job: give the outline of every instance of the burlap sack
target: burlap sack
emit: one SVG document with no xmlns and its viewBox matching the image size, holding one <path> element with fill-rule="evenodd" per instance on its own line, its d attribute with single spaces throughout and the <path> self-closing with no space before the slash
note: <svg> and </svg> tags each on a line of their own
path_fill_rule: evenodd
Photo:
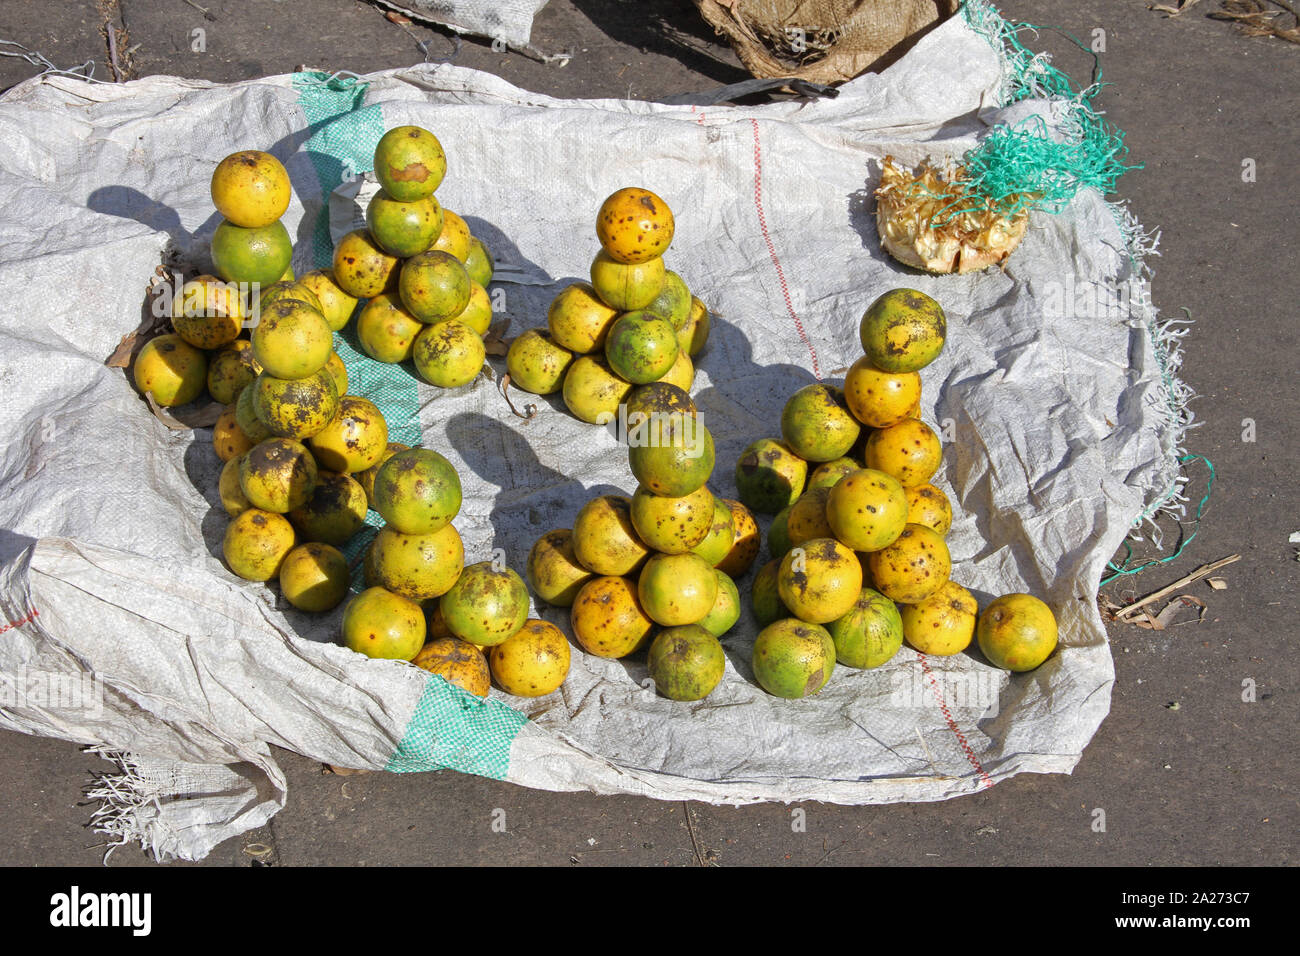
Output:
<svg viewBox="0 0 1300 956">
<path fill-rule="evenodd" d="M 927 30 L 956 11 L 959 0 L 695 0 L 702 15 L 719 33 L 727 37 L 745 67 L 758 78 L 795 77 L 817 83 L 835 83 L 849 80 L 874 67 L 883 68 L 903 54 Z"/>
</svg>

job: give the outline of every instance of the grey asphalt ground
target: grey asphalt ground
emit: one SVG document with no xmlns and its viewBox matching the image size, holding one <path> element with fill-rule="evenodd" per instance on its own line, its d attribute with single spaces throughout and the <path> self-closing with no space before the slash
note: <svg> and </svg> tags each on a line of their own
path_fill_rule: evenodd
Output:
<svg viewBox="0 0 1300 956">
<path fill-rule="evenodd" d="M 776 804 L 738 808 L 535 791 L 454 773 L 333 776 L 295 753 L 276 754 L 289 779 L 289 804 L 268 826 L 220 846 L 202 866 L 252 866 L 246 847 L 263 843 L 276 864 L 813 865 L 1244 865 L 1296 863 L 1298 834 L 1297 603 L 1300 564 L 1286 538 L 1300 527 L 1295 254 L 1300 247 L 1296 157 L 1300 156 L 1300 45 L 1238 36 L 1226 23 L 1205 17 L 1219 2 L 1208 0 L 1171 20 L 1137 0 L 1005 0 L 1008 18 L 1059 27 L 1089 44 L 1104 38 L 1102 107 L 1127 136 L 1132 159 L 1146 165 L 1123 176 L 1118 189 L 1142 223 L 1162 232 L 1153 298 L 1164 315 L 1191 310 L 1182 374 L 1197 393 L 1188 449 L 1213 461 L 1218 478 L 1196 538 L 1178 559 L 1103 589 L 1115 603 L 1157 589 L 1207 562 L 1238 552 L 1242 559 L 1221 572 L 1227 590 L 1187 589 L 1208 604 L 1204 621 L 1157 632 L 1124 625 L 1109 626 L 1117 673 L 1111 711 L 1072 776 L 1020 775 L 986 792 L 942 803 L 851 808 L 805 804 L 806 831 L 792 829 L 792 808 Z M 551 0 L 534 21 L 534 45 L 575 54 L 564 69 L 419 25 L 399 26 L 360 0 L 201 0 L 214 22 L 183 0 L 51 0 L 41 3 L 0 2 L 0 39 L 15 40 L 66 68 L 94 58 L 97 76 L 110 79 L 102 22 L 116 24 L 130 77 L 162 72 L 225 82 L 291 71 L 302 65 L 365 72 L 447 57 L 549 95 L 653 99 L 748 78 L 736 59 L 685 0 L 657 3 Z M 69 743 L 0 733 L 0 806 L 6 807 L 0 865 L 96 865 L 102 857 L 80 789 L 106 764 Z M 1080 80 L 1093 61 L 1059 33 L 1044 30 L 1031 44 Z M 0 89 L 40 71 L 22 60 L 0 57 Z M 111 866 L 151 865 L 137 847 L 114 853 Z M 1193 504 L 1204 492 L 1205 471 L 1196 463 L 1188 487 Z M 190 29 L 207 26 L 208 52 L 190 52 Z M 496 808 L 506 811 L 506 833 L 490 827 Z M 1243 161 L 1253 159 L 1254 182 L 1243 181 Z M 1242 699 L 1246 680 L 1255 682 L 1254 700 Z M 1105 832 L 1094 829 L 1098 809 L 1105 810 Z"/>
</svg>

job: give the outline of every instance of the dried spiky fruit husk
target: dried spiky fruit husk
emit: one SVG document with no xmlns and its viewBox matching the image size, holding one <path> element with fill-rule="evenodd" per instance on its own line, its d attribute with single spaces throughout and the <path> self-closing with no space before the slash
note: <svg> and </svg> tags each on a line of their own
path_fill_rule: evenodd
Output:
<svg viewBox="0 0 1300 956">
<path fill-rule="evenodd" d="M 894 164 L 893 157 L 885 156 L 880 186 L 876 189 L 878 231 L 883 248 L 904 264 L 935 273 L 968 273 L 1002 263 L 1018 245 L 1027 230 L 1028 214 L 1024 209 L 1008 217 L 966 191 L 961 167 L 948 174 L 923 161 L 914 172 Z"/>
</svg>

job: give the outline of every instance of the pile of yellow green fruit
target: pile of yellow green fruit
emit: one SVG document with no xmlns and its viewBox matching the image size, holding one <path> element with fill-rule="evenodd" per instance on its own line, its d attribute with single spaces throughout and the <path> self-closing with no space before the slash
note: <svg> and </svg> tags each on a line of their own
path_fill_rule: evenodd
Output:
<svg viewBox="0 0 1300 956">
<path fill-rule="evenodd" d="M 367 227 L 345 234 L 334 248 L 333 275 L 340 289 L 354 298 L 368 300 L 357 317 L 356 336 L 363 352 L 378 361 L 395 364 L 411 359 L 422 379 L 438 387 L 453 388 L 471 383 L 482 370 L 486 353 L 483 338 L 492 323 L 492 305 L 486 287 L 494 273 L 490 253 L 458 214 L 442 207 L 434 195 L 446 172 L 446 156 L 436 136 L 421 127 L 403 126 L 385 132 L 374 153 L 374 173 L 382 187 L 365 208 Z"/>
<path fill-rule="evenodd" d="M 898 288 L 879 297 L 864 314 L 859 331 L 865 355 L 848 370 L 843 388 L 822 384 L 808 385 L 789 398 L 781 418 L 782 438 L 757 440 L 740 455 L 735 476 L 741 499 L 756 511 L 775 515 L 767 533 L 771 560 L 757 573 L 752 590 L 753 609 L 761 629 L 753 649 L 753 667 L 760 685 L 777 696 L 796 698 L 815 694 L 827 684 L 837 662 L 855 668 L 878 667 L 896 655 L 904 640 L 921 653 L 946 656 L 962 652 L 977 634 L 982 652 L 997 666 L 1024 671 L 1039 666 L 1056 647 L 1057 626 L 1049 608 L 1031 595 L 1006 595 L 980 613 L 973 595 L 950 578 L 951 560 L 944 540 L 954 517 L 946 494 L 929 482 L 941 463 L 942 447 L 937 434 L 920 419 L 921 369 L 938 357 L 946 339 L 946 318 L 938 302 L 920 292 Z"/>
<path fill-rule="evenodd" d="M 705 348 L 710 328 L 710 313 L 677 273 L 666 268 L 663 257 L 674 236 L 674 217 L 668 205 L 654 193 L 634 186 L 618 190 L 604 201 L 597 216 L 597 233 L 602 249 L 591 265 L 591 283 L 574 283 L 560 292 L 549 306 L 546 329 L 529 329 L 513 340 L 506 357 L 511 383 L 526 391 L 544 396 L 561 390 L 568 409 L 583 422 L 600 423 L 615 415 L 634 387 L 655 382 L 672 383 L 688 393 L 696 376 L 692 359 Z"/>
<path fill-rule="evenodd" d="M 632 496 L 608 495 L 591 499 L 576 515 L 572 529 L 558 529 L 541 536 L 530 552 L 526 573 L 535 595 L 552 606 L 569 607 L 573 636 L 585 651 L 601 658 L 623 658 L 649 645 L 648 666 L 658 691 L 673 700 L 698 700 L 708 695 L 722 679 L 726 659 L 718 639 L 736 623 L 742 610 L 734 578 L 745 575 L 758 553 L 761 538 L 752 514 L 741 503 L 715 497 L 707 486 L 715 462 L 712 439 L 687 392 L 671 383 L 655 382 L 633 388 L 625 406 L 629 465 L 639 484 Z"/>
<path fill-rule="evenodd" d="M 205 384 L 213 399 L 227 406 L 213 428 L 213 449 L 224 463 L 219 480 L 220 501 L 231 519 L 223 537 L 223 558 L 232 572 L 249 581 L 277 581 L 286 600 L 299 610 L 320 613 L 334 609 L 348 596 L 351 574 L 342 550 L 362 532 L 371 508 L 385 521 L 364 554 L 365 589 L 343 608 L 342 635 L 345 645 L 368 656 L 409 660 L 482 697 L 488 693 L 492 677 L 506 692 L 532 695 L 537 688 L 539 653 L 564 658 L 559 680 L 567 671 L 568 643 L 552 624 L 527 620 L 528 592 L 518 573 L 486 562 L 465 567 L 461 537 L 451 522 L 461 507 L 461 485 L 455 467 L 438 452 L 389 442 L 386 418 L 371 401 L 347 394 L 348 373 L 333 347 L 333 334 L 346 326 L 364 289 L 352 281 L 367 271 L 343 256 L 340 270 L 318 270 L 295 280 L 287 267 L 293 250 L 279 220 L 290 200 L 289 179 L 283 166 L 271 155 L 250 150 L 224 159 L 211 180 L 214 203 L 226 218 L 212 242 L 217 275 L 203 275 L 182 285 L 171 306 L 173 332 L 156 337 L 142 348 L 131 371 L 139 389 L 167 408 L 199 399 Z M 484 283 L 492 276 L 485 249 L 467 239 L 455 245 Z M 377 234 L 388 235 L 417 214 L 394 201 L 380 213 Z M 431 195 L 409 205 L 441 215 Z M 405 155 L 381 142 L 376 158 Z M 426 148 L 431 134 L 414 137 Z M 351 249 L 355 234 L 339 244 Z"/>
</svg>

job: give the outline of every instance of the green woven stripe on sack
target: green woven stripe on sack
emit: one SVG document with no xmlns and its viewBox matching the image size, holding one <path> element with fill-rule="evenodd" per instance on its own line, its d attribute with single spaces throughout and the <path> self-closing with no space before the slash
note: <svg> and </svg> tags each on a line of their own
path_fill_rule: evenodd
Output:
<svg viewBox="0 0 1300 956">
<path fill-rule="evenodd" d="M 450 769 L 496 779 L 505 779 L 509 766 L 511 745 L 527 720 L 523 714 L 498 701 L 477 697 L 431 674 L 401 741 L 385 769 L 392 772 L 410 772 Z"/>
</svg>

